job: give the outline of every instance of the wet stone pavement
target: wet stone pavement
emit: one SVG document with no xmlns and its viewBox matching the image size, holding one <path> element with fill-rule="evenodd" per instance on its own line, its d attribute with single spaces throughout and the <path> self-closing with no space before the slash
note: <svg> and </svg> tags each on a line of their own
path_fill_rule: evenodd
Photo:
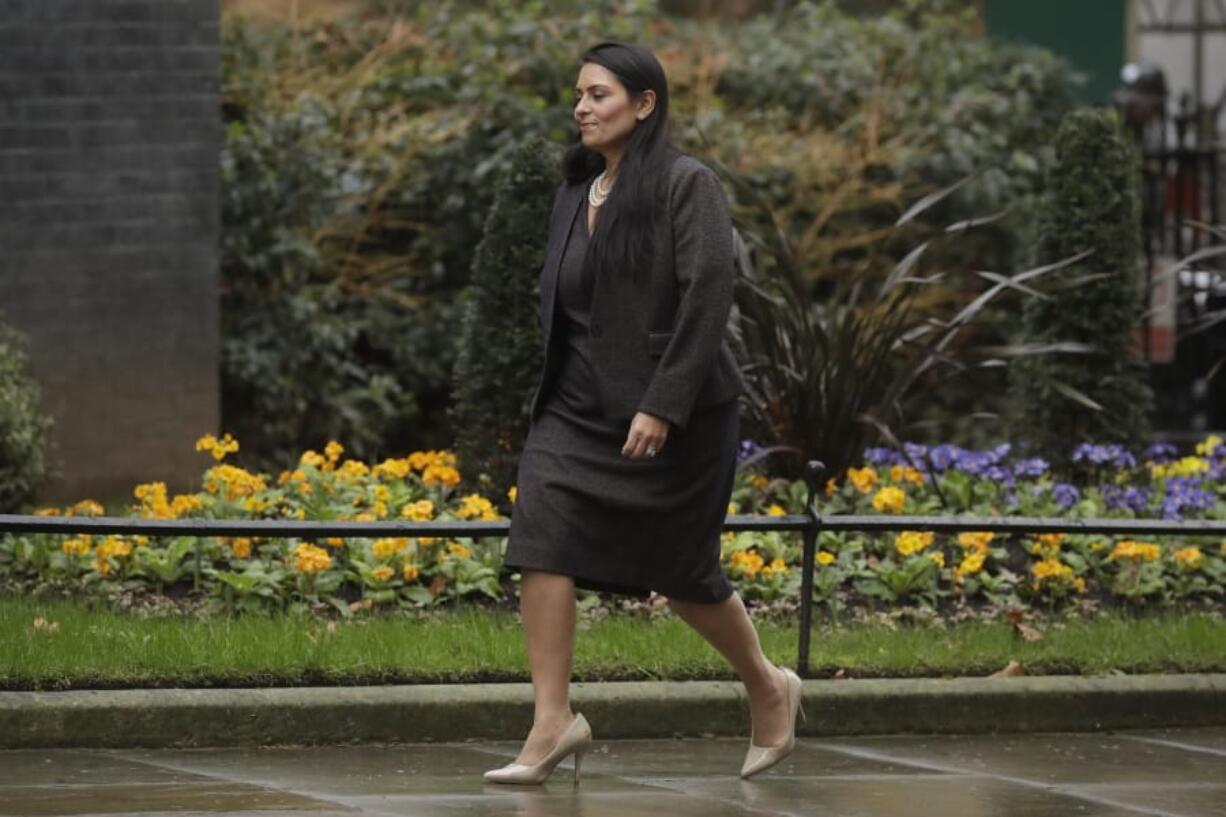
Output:
<svg viewBox="0 0 1226 817">
<path fill-rule="evenodd" d="M 993 817 L 1065 815 L 1226 815 L 1226 727 L 1105 733 L 975 736 L 894 736 L 803 738 L 792 757 L 750 782 L 736 776 L 748 741 L 743 738 L 597 741 L 583 760 L 581 781 L 574 785 L 569 758 L 542 787 L 484 784 L 481 771 L 510 762 L 519 748 L 516 742 L 205 749 L 0 750 L 0 815 L 210 815 L 332 817 L 336 815 L 579 817 L 722 817 L 726 815 L 925 815 Z"/>
</svg>

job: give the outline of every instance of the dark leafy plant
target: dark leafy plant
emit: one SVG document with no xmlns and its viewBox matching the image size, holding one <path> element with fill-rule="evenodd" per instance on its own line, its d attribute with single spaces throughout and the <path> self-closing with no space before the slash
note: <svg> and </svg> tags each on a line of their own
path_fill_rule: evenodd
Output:
<svg viewBox="0 0 1226 817">
<path fill-rule="evenodd" d="M 910 250 L 883 281 L 864 276 L 840 282 L 828 297 L 816 301 L 794 262 L 788 235 L 781 231 L 753 238 L 762 254 L 770 255 L 774 272 L 768 276 L 756 271 L 749 244 L 738 238 L 739 275 L 732 335 L 747 378 L 747 415 L 762 438 L 786 450 L 779 470 L 794 477 L 807 459 L 821 459 L 833 475 L 858 462 L 865 445 L 882 437 L 898 446 L 898 438 L 914 434 L 916 404 L 927 397 L 916 385 L 942 382 L 977 368 L 1003 365 L 1004 358 L 1078 349 L 1074 344 L 1053 344 L 1041 348 L 1018 346 L 969 346 L 955 353 L 955 341 L 990 302 L 1013 291 L 1034 294 L 1027 283 L 1085 257 L 1081 256 L 1007 276 L 991 272 L 980 273 L 992 286 L 949 315 L 922 306 L 921 293 L 941 281 L 941 272 L 923 278 L 917 274 L 922 257 L 935 242 L 955 240 L 976 223 L 960 222 Z M 955 184 L 924 198 L 897 219 L 900 228 L 956 190 Z"/>
<path fill-rule="evenodd" d="M 0 512 L 15 512 L 30 499 L 48 474 L 46 455 L 52 421 L 42 413 L 40 402 L 41 391 L 28 369 L 24 338 L 14 329 L 0 323 Z"/>
<path fill-rule="evenodd" d="M 539 296 L 537 271 L 543 261 L 549 210 L 558 179 L 556 157 L 543 138 L 523 143 L 500 182 L 485 225 L 484 237 L 476 250 L 461 332 L 460 349 L 454 376 L 454 406 L 448 416 L 455 435 L 460 471 L 500 503 L 513 483 L 527 425 L 527 412 L 542 362 L 541 336 L 538 324 Z"/>
<path fill-rule="evenodd" d="M 1142 301 L 1138 156 L 1114 111 L 1086 109 L 1069 113 L 1055 136 L 1057 158 L 1049 173 L 1039 236 L 1039 263 L 1049 263 L 1076 253 L 1087 252 L 1085 260 L 1054 275 L 1037 288 L 1050 297 L 1029 299 L 1024 306 L 1021 343 L 1045 345 L 1072 341 L 1085 349 L 1080 354 L 1031 356 L 1010 367 L 1009 376 L 1014 438 L 1026 438 L 1038 455 L 1059 462 L 1077 442 L 1130 442 L 1147 438 L 1152 399 L 1145 366 L 1133 349 Z"/>
</svg>

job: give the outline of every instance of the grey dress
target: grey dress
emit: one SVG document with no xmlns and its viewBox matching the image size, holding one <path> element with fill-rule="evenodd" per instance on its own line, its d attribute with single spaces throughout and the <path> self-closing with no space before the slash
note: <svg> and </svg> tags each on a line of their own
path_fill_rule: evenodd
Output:
<svg viewBox="0 0 1226 817">
<path fill-rule="evenodd" d="M 559 271 L 556 323 L 552 341 L 562 345 L 562 361 L 540 414 L 529 431 L 520 460 L 505 565 L 568 574 L 579 588 L 643 597 L 653 591 L 682 600 L 714 602 L 725 600 L 734 591 L 720 564 L 721 531 L 733 485 L 739 434 L 738 402 L 733 399 L 695 413 L 683 432 L 674 427 L 655 458 L 631 459 L 620 454 L 629 430 L 629 422 L 603 417 L 595 392 L 588 343 L 588 309 L 594 288 L 585 256 L 589 241 L 585 200 L 566 241 Z"/>
</svg>

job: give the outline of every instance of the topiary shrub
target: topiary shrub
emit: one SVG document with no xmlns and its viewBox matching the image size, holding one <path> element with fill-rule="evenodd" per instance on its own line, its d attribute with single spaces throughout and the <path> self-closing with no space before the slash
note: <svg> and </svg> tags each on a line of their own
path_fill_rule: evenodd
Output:
<svg viewBox="0 0 1226 817">
<path fill-rule="evenodd" d="M 52 422 L 40 412 L 40 389 L 28 371 L 24 339 L 14 330 L 0 323 L 0 512 L 13 512 L 30 499 L 47 474 L 46 446 Z"/>
<path fill-rule="evenodd" d="M 462 473 L 477 476 L 477 488 L 501 502 L 513 481 L 528 422 L 529 403 L 542 366 L 542 342 L 538 323 L 539 271 L 543 263 L 551 201 L 559 180 L 556 157 L 545 139 L 535 138 L 520 144 L 499 184 L 486 221 L 484 238 L 476 247 L 470 285 L 467 290 L 460 346 L 454 372 L 454 404 L 449 413 Z"/>
<path fill-rule="evenodd" d="M 1113 110 L 1082 109 L 1065 116 L 1055 137 L 1056 161 L 1047 177 L 1044 205 L 1038 230 L 1038 262 L 1051 263 L 1090 251 L 1084 260 L 1056 272 L 1041 289 L 1048 298 L 1027 300 L 1023 313 L 1023 342 L 1039 348 L 1070 342 L 1085 348 L 1081 352 L 1036 355 L 1016 361 L 1010 368 L 1010 392 L 1015 436 L 1027 438 L 1039 453 L 1058 463 L 1079 442 L 1135 443 L 1148 435 L 1148 419 L 1153 400 L 1145 368 L 1133 348 L 1141 307 L 1139 198 L 1137 188 L 1139 158 Z"/>
</svg>

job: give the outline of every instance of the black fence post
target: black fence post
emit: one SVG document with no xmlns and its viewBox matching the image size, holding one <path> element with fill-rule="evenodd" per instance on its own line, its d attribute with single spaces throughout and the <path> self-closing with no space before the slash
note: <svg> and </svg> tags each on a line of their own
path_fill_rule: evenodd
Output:
<svg viewBox="0 0 1226 817">
<path fill-rule="evenodd" d="M 804 543 L 801 570 L 801 594 L 797 673 L 801 677 L 808 677 L 810 670 L 810 646 L 814 568 L 817 535 L 821 526 L 821 518 L 815 506 L 818 486 L 825 469 L 824 463 L 811 459 L 805 466 L 804 477 L 808 490 L 806 511 L 810 518 L 808 526 L 804 529 L 803 538 Z"/>
</svg>

